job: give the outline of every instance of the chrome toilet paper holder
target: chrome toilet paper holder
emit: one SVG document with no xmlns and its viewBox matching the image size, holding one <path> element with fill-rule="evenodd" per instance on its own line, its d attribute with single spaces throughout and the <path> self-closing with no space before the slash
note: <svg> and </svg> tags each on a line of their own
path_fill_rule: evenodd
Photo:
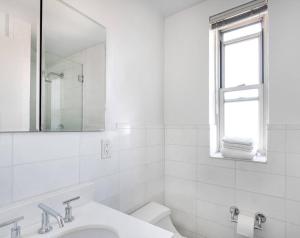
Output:
<svg viewBox="0 0 300 238">
<path fill-rule="evenodd" d="M 254 229 L 261 230 L 263 229 L 262 224 L 266 223 L 266 216 L 262 213 L 259 212 L 255 214 L 255 218 Z M 238 223 L 238 216 L 240 213 L 240 212 L 239 208 L 235 206 L 231 206 L 230 209 L 231 218 L 231 222 Z"/>
</svg>

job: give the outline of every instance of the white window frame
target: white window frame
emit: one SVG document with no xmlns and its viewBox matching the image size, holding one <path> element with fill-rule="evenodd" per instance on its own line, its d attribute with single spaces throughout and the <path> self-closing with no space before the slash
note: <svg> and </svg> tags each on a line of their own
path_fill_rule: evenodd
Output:
<svg viewBox="0 0 300 238">
<path fill-rule="evenodd" d="M 225 104 L 224 93 L 252 89 L 258 89 L 258 98 L 241 98 L 230 101 L 245 101 L 258 100 L 259 104 L 259 137 L 258 152 L 265 157 L 266 153 L 266 137 L 267 115 L 267 68 L 268 66 L 265 60 L 267 58 L 266 43 L 265 39 L 267 15 L 262 13 L 262 15 L 244 20 L 223 28 L 215 30 L 215 51 L 214 49 L 215 55 L 215 101 L 216 104 L 215 109 L 215 123 L 216 127 L 215 130 L 216 134 L 215 138 L 217 139 L 215 148 L 213 154 L 221 152 L 221 140 L 224 135 L 224 106 Z M 260 79 L 258 84 L 252 85 L 244 85 L 228 88 L 222 88 L 225 84 L 224 79 L 224 45 L 240 42 L 255 38 L 259 38 L 261 43 L 260 52 Z M 226 32 L 261 22 L 262 31 L 245 37 L 241 37 L 224 43 L 221 36 Z"/>
</svg>

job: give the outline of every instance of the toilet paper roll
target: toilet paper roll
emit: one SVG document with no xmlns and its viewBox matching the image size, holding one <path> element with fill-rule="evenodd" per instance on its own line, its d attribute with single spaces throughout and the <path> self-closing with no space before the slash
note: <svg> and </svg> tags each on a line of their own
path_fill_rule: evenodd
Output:
<svg viewBox="0 0 300 238">
<path fill-rule="evenodd" d="M 254 234 L 254 224 L 255 220 L 254 217 L 251 217 L 243 215 L 240 214 L 238 217 L 237 230 L 237 234 L 244 236 L 244 237 L 253 238 Z"/>
</svg>

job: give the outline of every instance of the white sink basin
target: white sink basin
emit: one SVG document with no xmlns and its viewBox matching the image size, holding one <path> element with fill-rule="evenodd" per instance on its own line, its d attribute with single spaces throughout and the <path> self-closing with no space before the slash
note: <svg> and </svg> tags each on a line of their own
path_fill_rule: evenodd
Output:
<svg viewBox="0 0 300 238">
<path fill-rule="evenodd" d="M 112 229 L 101 227 L 80 227 L 82 228 L 77 228 L 69 231 L 59 236 L 58 238 L 119 238 L 119 237 L 116 232 L 115 233 Z"/>
</svg>

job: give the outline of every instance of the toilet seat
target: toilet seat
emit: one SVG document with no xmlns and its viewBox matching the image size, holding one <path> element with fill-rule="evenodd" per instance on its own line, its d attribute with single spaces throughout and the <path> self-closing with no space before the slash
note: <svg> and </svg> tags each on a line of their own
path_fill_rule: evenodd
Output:
<svg viewBox="0 0 300 238">
<path fill-rule="evenodd" d="M 174 233 L 174 238 L 185 238 L 178 232 L 173 223 L 170 216 L 171 214 L 171 210 L 167 207 L 155 202 L 151 202 L 131 214 L 133 216 L 147 222 Z"/>
</svg>

